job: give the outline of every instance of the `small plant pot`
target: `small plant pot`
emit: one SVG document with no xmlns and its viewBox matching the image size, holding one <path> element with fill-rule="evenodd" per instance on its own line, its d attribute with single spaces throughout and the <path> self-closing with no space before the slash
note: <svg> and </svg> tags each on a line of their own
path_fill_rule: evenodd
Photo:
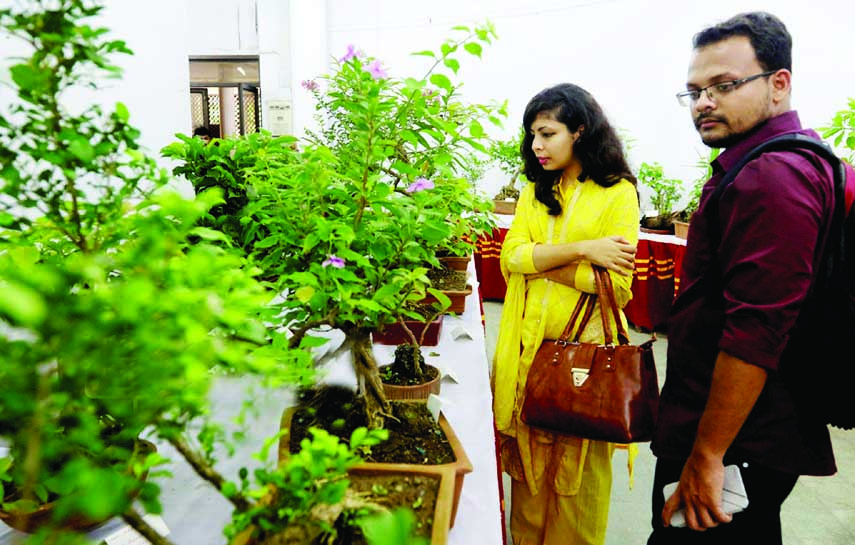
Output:
<svg viewBox="0 0 855 545">
<path fill-rule="evenodd" d="M 473 289 L 472 285 L 467 284 L 466 289 L 461 291 L 441 290 L 451 301 L 450 308 L 446 309 L 446 313 L 451 313 L 462 314 L 465 310 L 467 297 L 472 293 Z M 423 303 L 421 304 L 431 305 L 437 301 L 432 295 L 429 295 L 419 303 Z"/>
<path fill-rule="evenodd" d="M 507 215 L 511 215 L 515 214 L 516 204 L 517 206 L 517 201 L 498 200 L 494 200 L 494 212 L 497 214 Z"/>
<path fill-rule="evenodd" d="M 437 346 L 442 328 L 443 315 L 439 315 L 434 321 L 427 323 L 410 320 L 405 321 L 406 325 L 418 340 L 426 328 L 421 346 Z M 411 342 L 401 323 L 385 324 L 383 331 L 376 331 L 372 333 L 372 338 L 374 343 L 384 345 L 398 345 Z"/>
<path fill-rule="evenodd" d="M 676 221 L 674 223 L 674 231 L 675 236 L 681 239 L 686 240 L 688 235 L 689 227 L 690 224 L 686 222 Z"/>
<path fill-rule="evenodd" d="M 435 370 L 435 378 L 426 383 L 415 385 L 396 385 L 383 382 L 384 393 L 389 400 L 408 401 L 423 401 L 427 400 L 430 394 L 439 395 L 441 390 L 441 374 L 438 369 L 428 364 L 425 368 Z M 381 367 L 381 378 L 383 367 Z"/>
<path fill-rule="evenodd" d="M 439 261 L 444 264 L 449 268 L 453 270 L 466 272 L 468 270 L 468 266 L 471 259 L 471 255 L 462 257 L 458 256 L 438 257 Z"/>
</svg>

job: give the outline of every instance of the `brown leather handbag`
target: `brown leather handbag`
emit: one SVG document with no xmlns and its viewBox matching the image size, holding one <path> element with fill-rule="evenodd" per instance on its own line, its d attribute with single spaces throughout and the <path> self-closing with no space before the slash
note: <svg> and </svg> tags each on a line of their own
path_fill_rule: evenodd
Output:
<svg viewBox="0 0 855 545">
<path fill-rule="evenodd" d="M 598 295 L 583 294 L 573 312 L 567 326 L 559 339 L 543 341 L 535 356 L 527 378 L 521 416 L 526 425 L 555 433 L 618 443 L 642 442 L 651 440 L 658 408 L 659 389 L 652 347 L 656 334 L 641 345 L 631 345 L 620 317 L 610 277 L 607 270 L 594 266 Z M 605 341 L 603 345 L 578 342 L 592 314 L 599 296 Z M 617 329 L 618 345 L 614 344 L 613 327 L 608 315 L 612 317 Z M 571 341 L 569 336 L 575 331 L 575 335 Z"/>
</svg>

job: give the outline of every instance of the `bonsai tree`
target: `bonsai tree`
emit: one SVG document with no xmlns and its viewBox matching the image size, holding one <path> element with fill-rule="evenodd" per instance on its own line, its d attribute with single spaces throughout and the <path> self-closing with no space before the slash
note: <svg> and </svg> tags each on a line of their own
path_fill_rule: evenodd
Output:
<svg viewBox="0 0 855 545">
<path fill-rule="evenodd" d="M 439 265 L 434 252 L 453 243 L 472 246 L 481 226 L 489 225 L 489 201 L 475 194 L 470 183 L 457 173 L 473 150 L 483 151 L 486 137 L 482 122 L 499 122 L 494 112 L 505 113 L 502 107 L 463 104 L 451 79 L 460 67 L 455 54 L 461 50 L 478 57 L 495 34 L 490 25 L 473 29 L 457 27 L 464 37 L 442 44 L 440 52 L 420 51 L 434 61 L 424 78 L 393 78 L 380 60 L 368 57 L 351 47 L 337 63 L 334 74 L 305 84 L 317 96 L 320 130 L 309 134 L 307 146 L 292 163 L 263 157 L 245 171 L 257 197 L 247 205 L 246 214 L 259 218 L 269 235 L 254 246 L 265 275 L 278 278 L 278 288 L 288 294 L 281 303 L 282 321 L 293 331 L 292 346 L 298 346 L 311 331 L 323 327 L 341 330 L 347 338 L 343 347 L 351 354 L 370 428 L 382 427 L 390 409 L 384 396 L 370 342 L 370 331 L 395 321 L 406 303 L 423 299 L 427 289 L 446 306 L 449 299 L 429 286 L 426 270 Z"/>
<path fill-rule="evenodd" d="M 272 137 L 267 131 L 249 134 L 241 138 L 219 139 L 209 144 L 198 138 L 177 134 L 180 141 L 167 146 L 161 151 L 164 156 L 179 161 L 178 165 L 172 171 L 174 175 L 185 177 L 193 186 L 197 194 L 213 189 L 220 191 L 225 202 L 215 204 L 199 222 L 199 226 L 218 230 L 228 236 L 232 244 L 249 254 L 257 242 L 267 237 L 267 233 L 257 218 L 245 215 L 246 207 L 253 195 L 253 190 L 245 178 L 245 170 L 257 162 L 260 157 L 276 156 L 281 161 L 289 161 L 297 139 L 291 136 Z"/>
<path fill-rule="evenodd" d="M 511 138 L 506 140 L 499 140 L 492 142 L 489 148 L 489 155 L 491 159 L 498 167 L 509 179 L 508 183 L 501 188 L 499 193 L 495 195 L 494 200 L 512 200 L 516 201 L 519 197 L 520 192 L 515 185 L 517 180 L 522 172 L 523 167 L 520 148 L 525 132 L 521 129 L 519 134 L 515 138 Z"/>
<path fill-rule="evenodd" d="M 209 209 L 224 202 L 221 193 L 209 192 L 190 202 L 164 188 L 167 178 L 139 148 L 128 110 L 122 103 L 106 112 L 96 105 L 74 113 L 64 107 L 60 97 L 75 86 L 95 86 L 96 77 L 120 73 L 107 57 L 129 52 L 122 41 L 105 39 L 105 32 L 82 22 L 102 9 L 82 0 L 56 0 L 47 6 L 37 2 L 17 10 L 0 9 L 0 27 L 30 45 L 32 54 L 9 69 L 18 99 L 0 111 L 0 382 L 5 388 L 0 400 L 0 434 L 12 456 L 0 461 L 0 486 L 5 510 L 25 515 L 41 503 L 54 502 L 53 529 L 72 516 L 101 521 L 118 514 L 150 540 L 161 539 L 131 506 L 135 495 L 149 512 L 160 512 L 158 485 L 140 478 L 165 460 L 156 454 L 139 457 L 138 440 L 144 433 L 168 441 L 200 472 L 210 460 L 217 434 L 212 424 L 200 425 L 200 448 L 192 449 L 185 430 L 208 412 L 208 389 L 216 373 L 255 373 L 272 380 L 300 381 L 310 378 L 308 353 L 289 349 L 285 337 L 264 325 L 273 321 L 275 309 L 268 307 L 269 294 L 254 277 L 259 272 L 241 256 L 207 242 L 224 238 L 220 232 L 198 226 Z"/>
<path fill-rule="evenodd" d="M 678 179 L 671 179 L 664 176 L 663 167 L 658 163 L 647 164 L 643 162 L 638 173 L 638 180 L 640 184 L 649 188 L 652 192 L 650 200 L 653 207 L 657 212 L 657 216 L 646 216 L 641 219 L 641 225 L 646 228 L 667 230 L 673 228 L 674 213 L 673 209 L 675 204 L 679 201 L 682 182 Z"/>
</svg>

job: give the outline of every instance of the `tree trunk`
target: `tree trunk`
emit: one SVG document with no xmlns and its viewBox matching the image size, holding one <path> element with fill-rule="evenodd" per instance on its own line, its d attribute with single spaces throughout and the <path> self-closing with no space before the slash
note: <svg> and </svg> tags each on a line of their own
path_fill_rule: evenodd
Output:
<svg viewBox="0 0 855 545">
<path fill-rule="evenodd" d="M 369 331 L 361 328 L 355 328 L 345 333 L 352 342 L 352 353 L 354 370 L 358 381 L 358 393 L 365 401 L 368 426 L 373 429 L 383 428 L 386 416 L 391 416 L 391 408 L 386 398 L 380 378 L 377 364 L 373 354 Z"/>
</svg>

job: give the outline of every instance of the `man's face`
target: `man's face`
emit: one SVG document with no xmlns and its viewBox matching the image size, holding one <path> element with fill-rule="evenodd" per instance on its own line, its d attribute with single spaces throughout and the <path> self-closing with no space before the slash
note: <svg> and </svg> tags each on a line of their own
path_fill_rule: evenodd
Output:
<svg viewBox="0 0 855 545">
<path fill-rule="evenodd" d="M 197 139 L 198 138 L 201 140 L 206 144 L 208 144 L 211 140 L 210 136 L 206 135 L 197 135 Z"/>
<path fill-rule="evenodd" d="M 710 147 L 725 148 L 736 142 L 759 123 L 773 116 L 772 87 L 772 76 L 759 78 L 742 84 L 725 93 L 716 92 L 715 88 L 709 89 L 713 96 L 712 100 L 707 91 L 702 92 L 698 100 L 690 106 L 693 121 L 704 143 Z M 747 37 L 737 36 L 695 50 L 691 59 L 686 86 L 688 90 L 701 89 L 713 84 L 746 78 L 765 71 L 758 62 L 754 49 Z"/>
</svg>

